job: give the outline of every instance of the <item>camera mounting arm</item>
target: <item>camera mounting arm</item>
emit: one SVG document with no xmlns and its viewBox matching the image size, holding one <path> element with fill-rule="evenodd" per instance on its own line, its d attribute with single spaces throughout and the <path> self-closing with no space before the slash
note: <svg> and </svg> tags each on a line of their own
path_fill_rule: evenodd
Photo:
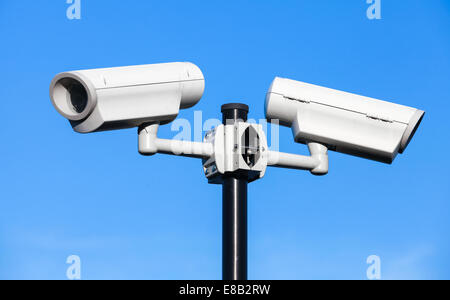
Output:
<svg viewBox="0 0 450 300">
<path fill-rule="evenodd" d="M 225 162 L 216 161 L 218 157 L 233 156 L 238 149 L 245 149 L 245 145 L 238 146 L 231 143 L 229 151 L 222 149 L 225 145 L 224 141 L 218 141 L 219 136 L 222 136 L 222 140 L 226 133 L 234 135 L 240 131 L 244 135 L 244 130 L 237 131 L 231 130 L 225 130 L 221 127 L 213 132 L 214 140 L 205 139 L 205 142 L 196 142 L 165 139 L 161 139 L 157 137 L 159 124 L 149 124 L 139 127 L 139 153 L 146 156 L 151 156 L 158 153 L 204 159 L 205 173 L 209 179 L 210 170 L 206 165 L 210 167 L 214 165 L 213 169 L 218 175 L 244 168 L 261 174 L 254 179 L 263 177 L 267 166 L 291 169 L 304 170 L 308 170 L 315 175 L 326 175 L 328 172 L 328 150 L 326 146 L 316 143 L 307 143 L 311 156 L 306 156 L 275 151 L 268 150 L 266 139 L 263 130 L 255 126 L 255 134 L 260 142 L 257 147 L 261 153 L 261 163 L 248 166 L 246 162 L 238 160 L 232 170 L 220 165 Z M 242 129 L 254 126 L 249 124 L 241 125 L 237 124 L 234 126 L 247 126 Z M 238 136 L 235 141 L 241 140 Z M 229 161 L 233 159 L 229 158 L 224 160 Z"/>
<path fill-rule="evenodd" d="M 287 153 L 272 151 L 268 151 L 268 166 L 278 167 L 283 168 L 303 170 L 309 170 L 312 174 L 317 175 L 327 175 L 329 166 L 328 153 L 327 155 L 328 150 L 326 146 L 318 143 L 308 143 L 308 147 L 311 154 L 311 156 L 306 156 Z"/>
<path fill-rule="evenodd" d="M 161 139 L 157 137 L 159 126 L 159 124 L 153 124 L 149 125 L 140 126 L 138 130 L 139 138 L 139 153 L 146 156 L 151 156 L 157 153 L 190 157 L 195 158 L 207 159 L 213 155 L 213 145 L 209 143 L 204 143 L 187 141 L 175 140 Z"/>
</svg>

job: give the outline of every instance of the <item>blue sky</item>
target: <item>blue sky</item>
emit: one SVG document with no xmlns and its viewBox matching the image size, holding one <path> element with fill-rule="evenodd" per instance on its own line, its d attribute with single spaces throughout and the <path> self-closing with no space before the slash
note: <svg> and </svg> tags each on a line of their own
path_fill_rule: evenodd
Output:
<svg viewBox="0 0 450 300">
<path fill-rule="evenodd" d="M 0 1 L 0 83 L 1 141 L 0 156 L 0 279 L 65 279 L 67 256 L 77 255 L 81 257 L 83 279 L 221 279 L 221 187 L 207 184 L 199 160 L 158 156 L 147 158 L 138 155 L 136 129 L 85 135 L 75 134 L 68 123 L 53 110 L 48 94 L 49 83 L 55 74 L 68 70 L 190 60 L 201 68 L 206 78 L 205 95 L 196 107 L 180 113 L 180 117 L 193 120 L 194 110 L 202 110 L 204 118 L 220 118 L 220 104 L 239 101 L 250 105 L 250 118 L 263 118 L 265 93 L 274 77 L 281 76 L 395 102 L 426 110 L 426 118 L 406 152 L 398 157 L 392 166 L 330 152 L 330 174 L 325 177 L 312 177 L 309 172 L 269 169 L 264 179 L 251 184 L 249 190 L 249 279 L 366 279 L 367 256 L 380 255 L 383 279 L 450 279 L 450 212 L 448 115 L 450 107 L 450 1 L 382 0 L 382 20 L 367 20 L 365 0 L 257 1 L 130 1 L 82 0 L 82 20 L 67 20 L 65 1 Z M 294 143 L 289 129 L 281 128 L 281 151 L 306 154 L 306 147 Z M 160 130 L 163 137 L 175 136 L 169 126 Z"/>
</svg>

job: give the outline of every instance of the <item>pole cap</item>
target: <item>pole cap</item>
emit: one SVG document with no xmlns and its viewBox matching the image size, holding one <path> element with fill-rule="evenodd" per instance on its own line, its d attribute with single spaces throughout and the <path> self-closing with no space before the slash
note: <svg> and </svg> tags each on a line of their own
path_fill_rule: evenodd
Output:
<svg viewBox="0 0 450 300">
<path fill-rule="evenodd" d="M 222 105 L 221 110 L 222 113 L 229 110 L 243 110 L 247 112 L 248 114 L 249 110 L 249 106 L 241 103 L 230 103 Z"/>
</svg>

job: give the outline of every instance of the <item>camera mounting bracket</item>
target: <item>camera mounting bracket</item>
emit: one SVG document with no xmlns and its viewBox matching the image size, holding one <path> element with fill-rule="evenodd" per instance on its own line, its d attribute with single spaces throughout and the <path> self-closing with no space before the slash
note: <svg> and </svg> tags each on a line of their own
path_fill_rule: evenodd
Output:
<svg viewBox="0 0 450 300">
<path fill-rule="evenodd" d="M 262 178 L 265 174 L 267 166 L 301 170 L 308 170 L 315 175 L 324 175 L 328 173 L 328 148 L 320 143 L 307 143 L 311 156 L 306 156 L 269 150 L 264 130 L 261 125 L 240 121 L 227 125 L 222 124 L 205 134 L 204 142 L 198 142 L 164 139 L 157 138 L 159 124 L 147 124 L 138 128 L 139 140 L 139 153 L 149 157 L 158 153 L 202 159 L 204 171 L 209 183 L 221 184 L 223 176 L 235 172 L 239 172 L 246 176 L 249 182 Z"/>
</svg>

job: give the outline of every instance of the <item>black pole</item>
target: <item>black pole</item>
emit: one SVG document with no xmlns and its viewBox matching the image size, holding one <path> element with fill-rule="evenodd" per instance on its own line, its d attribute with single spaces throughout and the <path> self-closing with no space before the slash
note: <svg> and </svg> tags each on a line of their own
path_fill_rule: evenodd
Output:
<svg viewBox="0 0 450 300">
<path fill-rule="evenodd" d="M 247 192 L 248 178 L 239 172 L 224 175 L 223 180 L 223 234 L 222 238 L 223 256 L 223 280 L 247 280 Z M 247 121 L 247 115 L 249 110 L 248 105 L 234 103 L 222 105 L 223 123 L 227 125 L 232 125 L 238 120 Z"/>
</svg>

